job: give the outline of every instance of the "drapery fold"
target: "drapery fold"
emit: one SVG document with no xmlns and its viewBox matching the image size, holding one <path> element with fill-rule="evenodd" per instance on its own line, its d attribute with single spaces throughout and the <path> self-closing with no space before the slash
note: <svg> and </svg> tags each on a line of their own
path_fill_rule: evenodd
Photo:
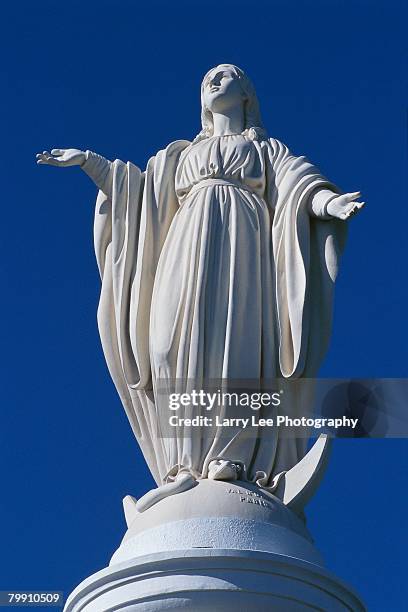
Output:
<svg viewBox="0 0 408 612">
<path fill-rule="evenodd" d="M 274 211 L 272 230 L 272 238 L 275 273 L 275 285 L 279 330 L 279 356 L 281 373 L 284 377 L 315 376 L 326 351 L 330 335 L 334 284 L 338 271 L 340 258 L 345 243 L 347 228 L 345 223 L 336 219 L 324 220 L 310 216 L 312 206 L 310 201 L 318 189 L 338 193 L 339 189 L 322 176 L 317 168 L 304 157 L 294 157 L 285 145 L 271 138 L 268 150 L 271 170 L 274 175 L 268 180 L 269 200 Z"/>
<path fill-rule="evenodd" d="M 204 450 L 187 467 L 183 463 L 187 446 L 179 440 L 157 437 L 158 414 L 153 389 L 149 334 L 152 296 L 157 267 L 162 249 L 179 205 L 175 187 L 175 178 L 180 155 L 191 144 L 187 141 L 176 141 L 150 159 L 144 173 L 132 164 L 116 160 L 107 167 L 97 199 L 94 229 L 95 250 L 102 281 L 101 295 L 98 311 L 98 323 L 101 340 L 108 367 L 134 432 L 154 478 L 159 485 L 177 464 L 195 474 L 202 474 L 212 457 Z M 273 138 L 263 143 L 266 186 L 264 197 L 269 209 L 272 232 L 272 266 L 274 282 L 273 286 L 278 347 L 272 345 L 271 350 L 279 351 L 280 375 L 284 377 L 314 376 L 324 355 L 330 335 L 333 287 L 345 238 L 346 226 L 341 220 L 325 220 L 311 216 L 313 196 L 321 189 L 336 194 L 337 188 L 329 182 L 303 157 L 294 157 L 283 144 Z M 228 449 L 234 446 L 234 440 L 225 439 L 225 458 L 244 462 L 250 478 L 258 471 L 264 471 L 269 484 L 277 473 L 292 466 L 301 459 L 305 442 L 281 443 L 261 435 L 256 443 L 247 445 L 248 455 L 228 457 Z M 92 157 L 85 169 L 92 177 Z M 216 457 L 224 455 L 218 443 Z M 246 444 L 238 444 L 235 448 L 244 448 Z"/>
</svg>

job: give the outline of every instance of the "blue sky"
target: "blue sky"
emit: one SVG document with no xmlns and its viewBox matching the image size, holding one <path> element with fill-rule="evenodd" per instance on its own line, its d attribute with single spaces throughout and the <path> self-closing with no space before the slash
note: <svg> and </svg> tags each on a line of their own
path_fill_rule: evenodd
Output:
<svg viewBox="0 0 408 612">
<path fill-rule="evenodd" d="M 333 337 L 321 374 L 328 377 L 406 377 L 406 272 L 407 257 L 406 166 L 406 4 L 392 0 L 298 0 L 294 2 L 203 2 L 142 3 L 119 0 L 45 2 L 19 2 L 1 7 L 2 107 L 2 196 L 3 234 L 0 263 L 5 291 L 1 300 L 2 392 L 0 452 L 2 475 L 0 589 L 54 589 L 68 593 L 85 577 L 107 565 L 125 530 L 120 501 L 128 493 L 140 498 L 152 483 L 105 366 L 96 326 L 99 280 L 93 254 L 92 229 L 95 187 L 81 170 L 36 167 L 34 153 L 54 147 L 90 148 L 112 159 L 130 160 L 143 167 L 150 156 L 174 139 L 193 137 L 200 129 L 199 88 L 202 76 L 212 65 L 229 61 L 242 67 L 255 82 L 267 131 L 299 154 L 306 154 L 334 182 L 347 191 L 361 190 L 368 207 L 351 222 L 348 245 L 337 286 Z M 406 580 L 403 564 L 406 536 L 407 440 L 338 440 L 327 475 L 307 513 L 309 526 L 330 570 L 356 587 L 371 611 L 403 610 L 402 593 Z"/>
</svg>

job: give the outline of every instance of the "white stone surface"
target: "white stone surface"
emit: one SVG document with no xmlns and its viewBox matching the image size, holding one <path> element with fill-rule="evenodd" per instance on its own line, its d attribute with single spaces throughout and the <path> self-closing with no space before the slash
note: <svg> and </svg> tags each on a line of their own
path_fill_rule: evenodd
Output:
<svg viewBox="0 0 408 612">
<path fill-rule="evenodd" d="M 321 434 L 306 455 L 294 466 L 290 470 L 284 474 L 277 487 L 274 493 L 283 503 L 296 512 L 301 512 L 318 488 L 327 466 L 331 449 L 331 439 L 325 434 Z"/>
<path fill-rule="evenodd" d="M 123 500 L 123 508 L 126 522 L 128 526 L 132 523 L 134 519 L 137 515 L 137 511 L 136 507 L 137 505 L 137 501 L 132 495 L 127 495 Z"/>
<path fill-rule="evenodd" d="M 364 606 L 354 591 L 327 572 L 302 519 L 272 494 L 255 485 L 240 481 L 228 482 L 203 478 L 190 489 L 164 498 L 142 512 L 136 513 L 132 510 L 132 519 L 123 541 L 112 558 L 110 566 L 87 579 L 75 589 L 66 603 L 65 612 L 150 612 L 164 610 L 223 612 L 257 610 L 263 611 L 300 612 L 315 609 L 333 612 L 364 612 Z"/>
<path fill-rule="evenodd" d="M 323 564 L 321 557 L 315 547 L 302 519 L 293 512 L 271 493 L 261 489 L 257 485 L 242 481 L 229 482 L 207 479 L 199 480 L 191 489 L 168 496 L 142 512 L 134 513 L 122 543 L 112 558 L 111 564 L 125 561 L 144 554 L 150 554 L 173 550 L 201 548 L 252 550 L 272 552 L 294 557 L 318 564 Z"/>
<path fill-rule="evenodd" d="M 177 140 L 150 160 L 144 173 L 131 163 L 111 162 L 90 151 L 56 149 L 38 155 L 38 163 L 57 166 L 80 165 L 100 189 L 95 214 L 95 248 L 102 281 L 98 320 L 106 360 L 134 432 L 158 485 L 182 471 L 201 478 L 211 460 L 238 461 L 249 467 L 248 474 L 250 481 L 258 471 L 266 474 L 265 484 L 270 486 L 276 474 L 293 467 L 303 456 L 306 448 L 298 441 L 286 440 L 281 444 L 278 436 L 255 440 L 236 428 L 225 429 L 221 438 L 218 427 L 203 433 L 198 427 L 171 438 L 158 438 L 156 430 L 164 413 L 158 408 L 157 379 L 249 379 L 309 376 L 316 374 L 330 337 L 333 288 L 344 240 L 345 224 L 341 222 L 359 210 L 363 204 L 355 202 L 358 192 L 343 194 L 303 157 L 294 156 L 283 143 L 265 134 L 254 87 L 241 70 L 227 63 L 209 71 L 202 82 L 202 132 L 191 142 Z"/>
<path fill-rule="evenodd" d="M 177 140 L 151 158 L 144 172 L 130 162 L 110 161 L 91 151 L 55 149 L 38 154 L 38 163 L 62 167 L 79 165 L 98 186 L 94 231 L 95 249 L 102 282 L 98 324 L 106 361 L 135 435 L 159 488 L 137 500 L 127 495 L 123 504 L 129 528 L 109 567 L 84 581 L 71 595 L 64 610 L 70 612 L 181 610 L 300 610 L 363 611 L 359 598 L 326 571 L 301 518 L 303 507 L 316 488 L 327 457 L 327 440 L 321 438 L 305 458 L 305 441 L 269 436 L 248 436 L 242 427 L 180 428 L 173 437 L 157 435 L 168 415 L 159 405 L 158 382 L 221 380 L 314 377 L 329 343 L 334 284 L 345 239 L 345 221 L 362 207 L 358 192 L 343 194 L 302 156 L 294 156 L 285 145 L 265 133 L 253 84 L 239 68 L 225 63 L 209 71 L 201 84 L 202 130 L 193 141 Z M 289 399 L 292 409 L 300 397 L 294 393 Z"/>
<path fill-rule="evenodd" d="M 261 612 L 308 612 L 312 609 L 334 612 L 364 612 L 365 608 L 356 594 L 347 586 L 321 567 L 307 562 L 276 554 L 250 551 L 201 549 L 149 555 L 111 566 L 90 577 L 77 587 L 67 601 L 65 612 L 157 612 L 161 610 L 192 612 L 247 612 L 252 609 Z"/>
<path fill-rule="evenodd" d="M 299 612 L 314 609 L 336 612 L 362 612 L 364 607 L 357 595 L 323 568 L 323 560 L 315 547 L 302 519 L 272 494 L 253 484 L 241 481 L 230 482 L 208 479 L 202 479 L 189 489 L 162 499 L 142 512 L 135 513 L 133 508 L 129 528 L 121 544 L 111 560 L 110 566 L 87 579 L 75 589 L 66 603 L 65 612 L 148 612 L 164 610 L 177 610 L 218 612 L 258 610 L 262 611 Z"/>
</svg>

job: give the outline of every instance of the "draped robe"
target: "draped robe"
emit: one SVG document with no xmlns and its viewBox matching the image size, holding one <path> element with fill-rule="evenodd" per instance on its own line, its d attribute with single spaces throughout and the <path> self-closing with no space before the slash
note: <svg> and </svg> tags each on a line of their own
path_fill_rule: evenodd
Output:
<svg viewBox="0 0 408 612">
<path fill-rule="evenodd" d="M 170 438 L 156 435 L 160 416 L 155 395 L 157 377 L 242 377 L 249 367 L 250 377 L 314 377 L 326 350 L 330 334 L 333 290 L 346 230 L 344 222 L 327 218 L 326 203 L 339 192 L 305 157 L 295 157 L 277 140 L 250 141 L 239 135 L 237 140 L 192 143 L 178 140 L 149 160 L 145 173 L 131 163 L 110 162 L 90 152 L 83 168 L 99 186 L 94 225 L 95 250 L 102 283 L 98 317 L 99 331 L 108 368 L 150 470 L 159 486 L 183 470 L 197 477 L 204 476 L 210 460 L 220 457 L 245 464 L 249 478 L 259 471 L 266 473 L 265 483 L 271 483 L 274 475 L 295 465 L 304 455 L 304 444 L 296 440 L 279 440 L 278 435 L 250 440 L 242 431 L 195 433 Z M 253 282 L 245 260 L 246 251 L 258 272 Z M 244 296 L 246 279 L 256 294 L 253 301 Z M 214 308 L 218 318 L 208 325 L 208 308 Z M 194 163 L 198 150 L 208 164 Z M 240 338 L 249 342 L 248 352 Z"/>
</svg>

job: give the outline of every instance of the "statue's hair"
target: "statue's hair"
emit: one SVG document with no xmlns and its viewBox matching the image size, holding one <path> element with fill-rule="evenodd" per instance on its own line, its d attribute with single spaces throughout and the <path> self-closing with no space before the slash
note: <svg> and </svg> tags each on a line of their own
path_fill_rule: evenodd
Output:
<svg viewBox="0 0 408 612">
<path fill-rule="evenodd" d="M 235 74 L 239 81 L 245 97 L 244 104 L 244 130 L 242 134 L 247 136 L 250 140 L 258 140 L 265 139 L 267 135 L 262 122 L 259 105 L 254 86 L 242 69 L 232 64 L 220 64 L 207 72 L 203 79 L 201 86 L 201 117 L 202 129 L 193 141 L 195 143 L 213 135 L 214 126 L 212 112 L 205 106 L 204 99 L 204 91 L 211 74 L 218 69 L 229 69 Z"/>
</svg>

